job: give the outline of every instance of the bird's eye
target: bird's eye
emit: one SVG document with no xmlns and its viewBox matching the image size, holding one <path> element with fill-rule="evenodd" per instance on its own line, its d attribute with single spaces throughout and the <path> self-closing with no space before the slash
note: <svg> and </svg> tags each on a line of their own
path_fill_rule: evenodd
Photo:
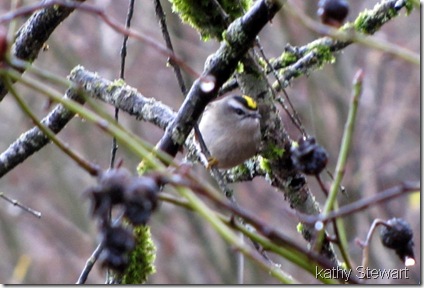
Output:
<svg viewBox="0 0 424 288">
<path fill-rule="evenodd" d="M 237 115 L 244 115 L 245 113 L 242 109 L 238 108 L 235 108 L 234 110 Z"/>
</svg>

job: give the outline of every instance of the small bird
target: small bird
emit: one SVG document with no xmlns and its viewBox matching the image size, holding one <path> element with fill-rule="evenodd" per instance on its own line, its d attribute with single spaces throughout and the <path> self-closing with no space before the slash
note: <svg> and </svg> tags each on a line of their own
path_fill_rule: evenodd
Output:
<svg viewBox="0 0 424 288">
<path fill-rule="evenodd" d="M 261 117 L 258 110 L 258 106 L 254 99 L 245 95 L 231 95 L 210 103 L 205 110 L 199 124 L 199 129 L 203 139 L 212 157 L 209 161 L 208 167 L 214 166 L 220 169 L 228 169 L 236 166 L 255 155 L 258 151 L 261 139 L 260 122 Z"/>
</svg>

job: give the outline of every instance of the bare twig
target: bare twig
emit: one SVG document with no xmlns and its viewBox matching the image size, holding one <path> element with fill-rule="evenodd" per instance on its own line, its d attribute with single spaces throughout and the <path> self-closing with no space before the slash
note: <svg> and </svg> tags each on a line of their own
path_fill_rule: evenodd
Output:
<svg viewBox="0 0 424 288">
<path fill-rule="evenodd" d="M 125 67 L 126 63 L 127 49 L 128 35 L 124 35 L 120 53 L 121 59 L 120 71 L 119 76 L 120 74 L 120 79 L 125 79 Z M 116 155 L 118 148 L 117 142 L 115 137 L 113 137 L 112 142 L 111 156 L 110 163 L 110 168 L 113 168 L 114 166 Z M 134 0 L 130 0 L 127 15 L 125 27 L 128 29 L 130 26 L 134 10 Z M 119 108 L 115 107 L 115 121 L 118 122 L 119 120 Z"/>
<path fill-rule="evenodd" d="M 168 180 L 170 184 L 188 187 L 194 191 L 206 197 L 217 205 L 231 212 L 235 215 L 244 219 L 248 223 L 252 225 L 258 231 L 274 243 L 291 251 L 306 256 L 308 259 L 323 267 L 330 268 L 334 267 L 334 263 L 325 257 L 303 247 L 299 244 L 287 238 L 282 232 L 271 226 L 251 213 L 224 200 L 221 195 L 211 190 L 209 186 L 199 183 L 196 177 L 190 173 L 186 173 L 184 174 L 171 176 Z M 358 279 L 354 276 L 348 280 L 355 284 Z M 312 266 L 305 266 L 304 268 L 310 269 Z M 237 224 L 237 227 L 241 228 L 244 226 Z M 296 263 L 302 265 L 300 261 Z"/>
<path fill-rule="evenodd" d="M 83 284 L 86 282 L 87 278 L 93 267 L 100 255 L 103 250 L 103 242 L 102 242 L 100 243 L 99 243 L 95 250 L 94 250 L 92 254 L 87 260 L 85 266 L 82 271 L 76 283 L 77 284 Z"/>
<path fill-rule="evenodd" d="M 368 268 L 369 244 L 371 240 L 373 234 L 378 225 L 386 225 L 388 224 L 384 221 L 380 219 L 375 219 L 372 224 L 369 230 L 365 241 L 364 242 L 360 241 L 358 241 L 363 250 L 362 259 L 362 265 L 361 265 L 363 270 L 367 270 Z"/>
<path fill-rule="evenodd" d="M 161 4 L 159 0 L 154 0 L 155 6 L 155 11 L 159 21 L 159 23 L 162 33 L 164 39 L 167 47 L 170 51 L 174 51 L 172 43 L 167 27 L 165 15 Z M 177 63 L 171 58 L 169 60 L 169 64 L 172 66 L 182 93 L 184 95 L 186 95 L 187 91 L 187 89 L 182 75 L 181 70 Z"/>
<path fill-rule="evenodd" d="M 336 218 L 345 217 L 357 212 L 361 211 L 371 206 L 386 202 L 391 200 L 407 193 L 412 193 L 420 191 L 420 187 L 418 183 L 410 182 L 406 182 L 402 184 L 388 189 L 377 193 L 375 196 L 359 200 L 347 205 L 343 206 L 336 210 L 331 212 L 326 215 L 316 215 L 312 216 L 310 215 L 298 214 L 298 215 L 302 222 L 313 224 L 319 221 L 325 223 L 332 220 Z"/>
<path fill-rule="evenodd" d="M 10 198 L 7 196 L 2 192 L 0 192 L 0 197 L 13 205 L 18 207 L 27 212 L 33 215 L 38 218 L 41 218 L 41 212 L 39 212 L 27 206 L 22 204 L 18 201 L 15 199 Z"/>
</svg>

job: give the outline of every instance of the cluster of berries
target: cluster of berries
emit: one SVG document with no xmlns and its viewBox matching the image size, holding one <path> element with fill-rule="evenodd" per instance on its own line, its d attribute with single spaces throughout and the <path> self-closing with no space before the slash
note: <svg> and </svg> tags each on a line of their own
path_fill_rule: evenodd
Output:
<svg viewBox="0 0 424 288">
<path fill-rule="evenodd" d="M 137 177 L 132 176 L 129 171 L 123 168 L 109 170 L 101 174 L 98 178 L 98 185 L 91 188 L 86 192 L 90 199 L 91 205 L 92 216 L 99 220 L 100 240 L 104 248 L 99 257 L 102 267 L 112 269 L 118 272 L 123 272 L 127 267 L 129 260 L 129 253 L 135 248 L 135 240 L 131 226 L 145 225 L 149 219 L 152 213 L 157 207 L 157 197 L 160 187 L 158 180 L 154 177 L 145 176 Z M 116 207 L 123 208 L 123 215 L 127 223 L 122 221 L 118 224 L 111 223 L 110 217 L 112 209 Z"/>
</svg>

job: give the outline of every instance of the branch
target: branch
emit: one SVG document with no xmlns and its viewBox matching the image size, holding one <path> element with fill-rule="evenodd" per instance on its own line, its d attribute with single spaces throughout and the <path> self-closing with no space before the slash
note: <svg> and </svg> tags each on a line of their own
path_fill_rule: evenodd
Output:
<svg viewBox="0 0 424 288">
<path fill-rule="evenodd" d="M 312 216 L 308 215 L 302 215 L 298 214 L 298 216 L 302 221 L 310 224 L 314 224 L 319 221 L 324 223 L 332 220 L 338 218 L 349 216 L 354 213 L 361 211 L 371 206 L 388 201 L 408 193 L 415 193 L 420 191 L 420 187 L 419 183 L 415 182 L 404 182 L 399 185 L 380 192 L 373 196 L 368 198 L 363 198 L 350 204 L 343 206 L 336 210 L 334 210 L 325 215 L 321 214 L 321 215 Z"/>
<path fill-rule="evenodd" d="M 38 218 L 41 218 L 41 212 L 35 210 L 19 202 L 18 200 L 10 198 L 7 196 L 2 192 L 0 192 L 0 197 L 14 206 L 16 206 L 20 208 L 24 211 L 29 213 Z"/>
<path fill-rule="evenodd" d="M 34 127 L 23 134 L 4 151 L 0 156 L 0 177 L 4 176 L 7 173 L 50 142 L 49 138 L 37 127 Z M 59 104 L 46 117 L 42 119 L 41 123 L 46 127 L 56 134 L 59 133 L 74 116 L 76 114 L 66 109 L 63 105 Z M 82 103 L 84 100 L 78 95 L 70 90 L 69 89 L 64 97 Z"/>
<path fill-rule="evenodd" d="M 168 125 L 175 117 L 176 113 L 171 108 L 152 98 L 148 98 L 139 93 L 137 90 L 125 84 L 124 80 L 116 80 L 112 82 L 101 77 L 95 73 L 85 70 L 85 68 L 81 66 L 76 66 L 71 72 L 68 79 L 71 81 L 84 92 L 84 94 L 90 97 L 101 100 L 134 116 L 139 120 L 143 120 L 151 123 L 163 129 L 165 129 Z"/>
<path fill-rule="evenodd" d="M 325 64 L 334 62 L 334 54 L 341 51 L 348 46 L 356 42 L 363 44 L 371 38 L 365 38 L 366 35 L 372 35 L 388 22 L 399 15 L 399 13 L 403 8 L 407 9 L 408 14 L 412 8 L 408 2 L 404 0 L 384 0 L 379 3 L 371 10 L 367 10 L 359 14 L 355 21 L 346 24 L 338 30 L 326 28 L 321 33 L 330 35 L 328 36 L 319 38 L 303 46 L 298 47 L 287 44 L 283 53 L 277 58 L 270 61 L 272 67 L 266 67 L 268 74 L 273 70 L 271 69 L 280 70 L 280 80 L 273 83 L 273 87 L 278 90 L 289 86 L 290 81 L 303 75 L 308 75 L 312 72 L 321 68 Z M 237 79 L 233 79 L 225 85 L 220 93 L 223 94 L 238 87 Z M 419 58 L 415 55 L 395 53 L 403 57 L 407 57 L 411 62 L 416 63 Z M 381 46 L 373 42 L 371 46 L 375 48 L 381 49 Z M 389 48 L 387 52 L 394 53 L 393 49 Z M 281 82 L 283 87 L 279 86 Z"/>
<path fill-rule="evenodd" d="M 44 44 L 61 22 L 69 16 L 73 12 L 75 8 L 71 7 L 57 6 L 51 6 L 34 13 L 19 30 L 17 33 L 16 38 L 11 50 L 12 55 L 22 60 L 33 62 L 37 57 Z M 8 92 L 3 81 L 0 78 L 0 102 Z M 36 5 L 26 7 L 20 13 L 31 13 L 36 10 L 39 4 L 34 4 Z M 4 16 L 16 17 L 13 11 L 9 14 Z M 1 22 L 9 20 L 9 17 L 3 17 Z M 77 2 L 83 2 L 86 0 L 77 0 Z M 45 5 L 43 2 L 41 5 Z"/>
<path fill-rule="evenodd" d="M 284 53 L 278 58 L 270 63 L 276 70 L 282 69 L 281 74 L 280 81 L 285 87 L 278 87 L 280 86 L 278 81 L 273 84 L 274 88 L 279 89 L 287 87 L 292 79 L 296 78 L 303 75 L 307 75 L 313 70 L 321 68 L 324 64 L 334 62 L 334 58 L 333 54 L 342 50 L 356 41 L 364 43 L 363 34 L 372 35 L 390 20 L 399 15 L 399 11 L 404 7 L 409 13 L 411 8 L 406 0 L 384 0 L 379 3 L 371 10 L 366 10 L 358 15 L 355 21 L 346 24 L 335 33 L 331 33 L 329 29 L 325 31 L 333 37 L 323 37 L 300 47 L 293 47 L 287 45 Z"/>
<path fill-rule="evenodd" d="M 390 2 L 377 5 L 372 12 L 366 11 L 362 12 L 353 23 L 347 23 L 340 29 L 336 29 L 314 20 L 289 2 L 287 11 L 289 11 L 304 25 L 311 30 L 343 42 L 354 42 L 395 55 L 413 64 L 419 65 L 419 55 L 412 52 L 406 49 L 383 40 L 382 39 L 376 40 L 367 36 L 377 31 L 386 21 L 391 20 L 386 17 L 379 18 L 386 13 L 390 13 L 390 17 L 398 12 L 404 5 L 409 12 L 409 10 L 407 2 L 402 0 L 394 3 L 393 9 L 397 12 L 393 13 L 389 10 L 392 7 Z M 385 12 L 381 15 L 379 11 Z"/>
</svg>

